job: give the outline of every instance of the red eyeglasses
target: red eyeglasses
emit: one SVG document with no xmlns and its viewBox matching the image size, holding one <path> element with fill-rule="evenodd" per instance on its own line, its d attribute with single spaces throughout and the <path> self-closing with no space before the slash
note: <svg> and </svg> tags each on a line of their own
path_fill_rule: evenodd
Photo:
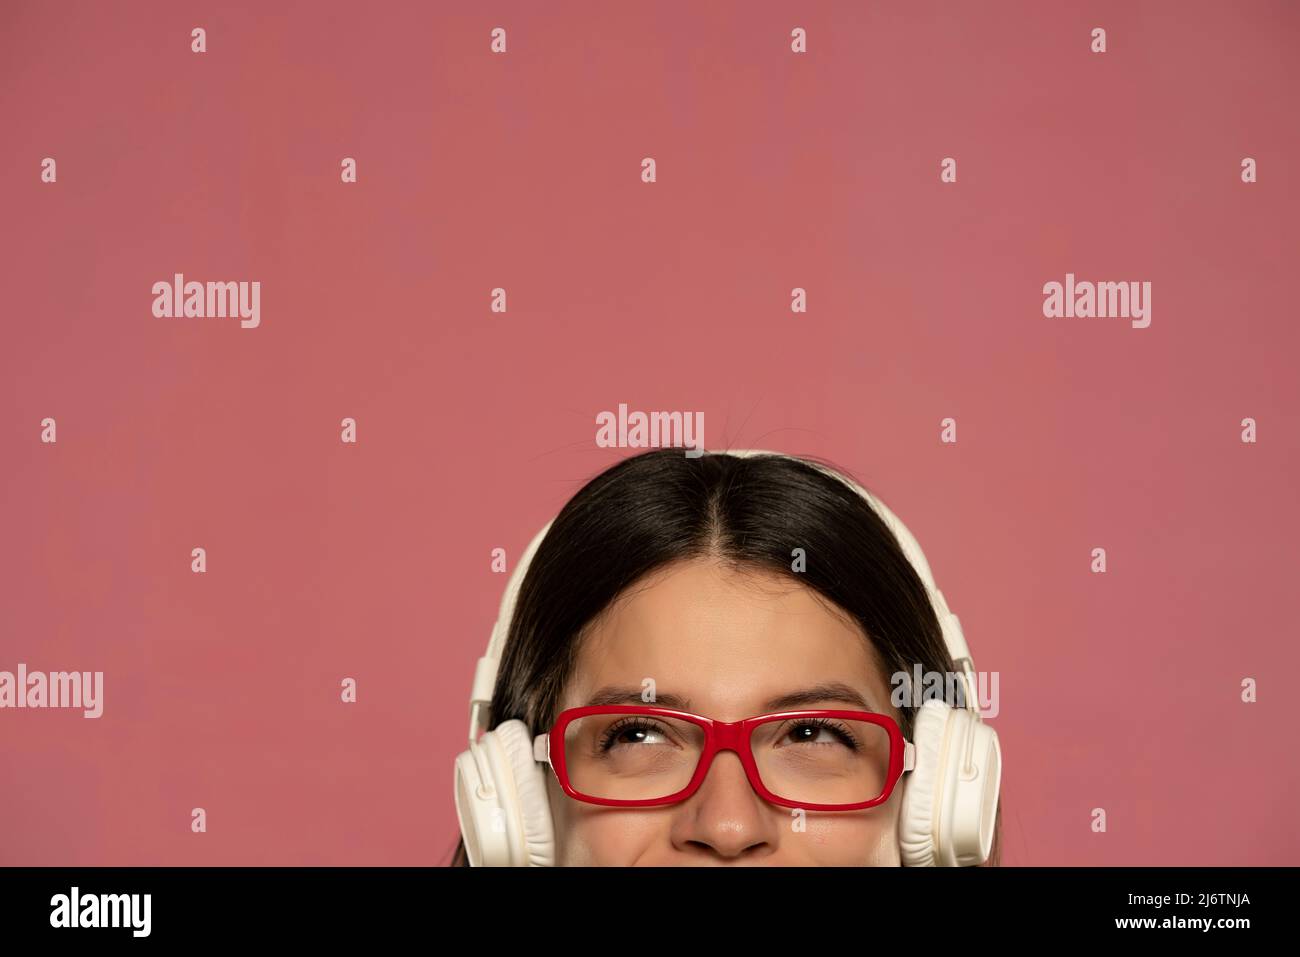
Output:
<svg viewBox="0 0 1300 957">
<path fill-rule="evenodd" d="M 811 810 L 853 810 L 873 807 L 887 801 L 902 773 L 914 769 L 914 744 L 905 740 L 897 723 L 886 714 L 844 710 L 799 710 L 762 715 L 728 723 L 685 712 L 650 706 L 603 705 L 569 709 L 560 714 L 550 732 L 534 737 L 534 758 L 551 766 L 564 792 L 574 799 L 593 804 L 622 807 L 658 806 L 684 801 L 697 791 L 719 751 L 736 751 L 754 790 L 766 800 L 781 806 Z"/>
</svg>

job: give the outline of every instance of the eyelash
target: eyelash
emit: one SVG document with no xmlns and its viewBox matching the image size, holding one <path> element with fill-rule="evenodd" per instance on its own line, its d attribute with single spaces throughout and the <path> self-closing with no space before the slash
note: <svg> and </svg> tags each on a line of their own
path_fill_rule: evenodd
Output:
<svg viewBox="0 0 1300 957">
<path fill-rule="evenodd" d="M 808 718 L 806 719 L 794 719 L 793 727 L 816 726 L 828 729 L 839 738 L 844 745 L 855 751 L 859 749 L 860 745 L 849 729 L 841 724 L 835 722 L 831 719 L 823 718 Z"/>
<path fill-rule="evenodd" d="M 599 742 L 599 751 L 603 753 L 610 748 L 615 737 L 622 732 L 627 730 L 650 731 L 657 731 L 663 733 L 664 729 L 642 718 L 630 717 L 620 720 L 605 731 Z"/>
<path fill-rule="evenodd" d="M 608 751 L 615 738 L 624 731 L 631 730 L 666 733 L 663 728 L 643 718 L 629 717 L 620 720 L 605 731 L 598 744 L 600 752 Z M 791 719 L 793 728 L 812 726 L 827 729 L 837 736 L 844 745 L 852 750 L 859 750 L 860 745 L 848 728 L 827 718 L 806 718 L 802 719 Z"/>
</svg>

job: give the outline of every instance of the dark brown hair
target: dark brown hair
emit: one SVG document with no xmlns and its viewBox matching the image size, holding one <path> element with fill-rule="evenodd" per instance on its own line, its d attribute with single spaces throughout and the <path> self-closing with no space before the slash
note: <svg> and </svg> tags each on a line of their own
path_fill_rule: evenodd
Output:
<svg viewBox="0 0 1300 957">
<path fill-rule="evenodd" d="M 534 734 L 545 732 L 554 722 L 584 628 L 630 586 L 657 569 L 677 561 L 709 556 L 738 567 L 771 570 L 807 585 L 849 616 L 867 635 L 887 675 L 914 669 L 947 673 L 955 670 L 925 586 L 884 521 L 858 493 L 812 464 L 778 455 L 738 456 L 710 452 L 692 459 L 680 449 L 657 449 L 622 460 L 587 482 L 564 506 L 541 543 L 522 581 L 495 683 L 489 730 L 510 719 L 523 720 Z M 916 709 L 909 703 L 901 708 L 903 733 L 912 739 Z M 1001 821 L 999 804 L 989 865 L 999 864 Z M 806 570 L 791 571 L 792 549 L 801 547 L 807 557 Z M 469 866 L 462 839 L 453 852 L 451 866 Z"/>
</svg>

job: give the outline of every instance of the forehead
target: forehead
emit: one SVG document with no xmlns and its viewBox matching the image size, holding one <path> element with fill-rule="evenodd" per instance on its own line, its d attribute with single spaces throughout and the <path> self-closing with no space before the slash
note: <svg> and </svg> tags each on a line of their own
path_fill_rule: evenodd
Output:
<svg viewBox="0 0 1300 957">
<path fill-rule="evenodd" d="M 669 694 L 689 700 L 690 710 L 721 720 L 736 720 L 762 713 L 764 703 L 788 692 L 835 682 L 852 687 L 873 709 L 900 718 L 890 703 L 890 687 L 873 649 L 861 629 L 817 593 L 791 576 L 750 569 L 735 569 L 708 559 L 670 565 L 632 586 L 591 623 L 580 640 L 576 662 L 562 697 L 562 709 L 586 705 L 595 693 L 611 687 L 628 687 L 640 691 L 651 678 L 658 696 Z M 801 706 L 859 709 L 846 701 Z"/>
</svg>

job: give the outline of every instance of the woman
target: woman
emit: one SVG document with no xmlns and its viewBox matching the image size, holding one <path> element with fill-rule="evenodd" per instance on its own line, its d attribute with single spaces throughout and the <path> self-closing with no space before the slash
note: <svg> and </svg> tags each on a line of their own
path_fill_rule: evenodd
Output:
<svg viewBox="0 0 1300 957">
<path fill-rule="evenodd" d="M 922 579 L 930 574 L 918 545 L 911 561 L 884 517 L 849 481 L 821 463 L 768 453 L 684 455 L 680 449 L 658 449 L 626 459 L 594 478 L 571 499 L 525 555 L 503 602 L 504 652 L 481 660 L 476 701 L 491 704 L 486 736 L 457 759 L 456 799 L 463 835 L 451 862 L 560 865 L 866 865 L 998 863 L 1000 754 L 994 733 L 974 716 L 973 701 L 917 704 L 898 676 L 957 670 L 951 646 L 970 664 L 956 620 Z"/>
</svg>

